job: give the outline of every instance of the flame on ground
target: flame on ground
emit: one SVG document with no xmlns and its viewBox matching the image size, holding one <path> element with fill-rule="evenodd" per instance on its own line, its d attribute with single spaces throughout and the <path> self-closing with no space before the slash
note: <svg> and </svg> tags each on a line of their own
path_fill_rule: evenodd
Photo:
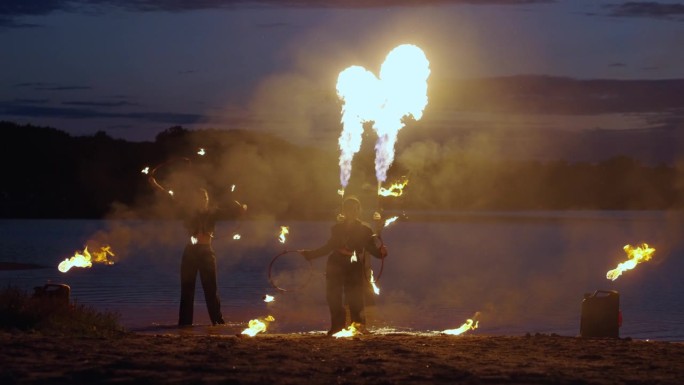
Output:
<svg viewBox="0 0 684 385">
<path fill-rule="evenodd" d="M 249 321 L 249 327 L 243 330 L 241 334 L 244 334 L 252 337 L 261 332 L 265 332 L 267 329 L 268 323 L 272 322 L 275 320 L 273 316 L 270 315 L 263 319 L 264 320 L 254 319 Z"/>
<path fill-rule="evenodd" d="M 204 148 L 199 148 L 197 154 L 201 156 L 204 156 L 206 153 Z"/>
<path fill-rule="evenodd" d="M 147 166 L 140 171 L 144 174 L 149 174 L 149 166 Z"/>
<path fill-rule="evenodd" d="M 241 239 L 241 235 L 237 233 L 236 232 L 233 236 L 233 240 L 239 240 Z"/>
<path fill-rule="evenodd" d="M 361 331 L 362 325 L 358 323 L 354 322 L 350 325 L 345 329 L 333 334 L 332 336 L 336 338 L 347 338 L 352 337 L 356 335 L 361 334 Z"/>
<path fill-rule="evenodd" d="M 650 260 L 655 250 L 655 249 L 644 243 L 640 246 L 635 248 L 628 244 L 623 247 L 629 258 L 627 261 L 618 264 L 617 268 L 607 271 L 606 278 L 615 281 L 624 271 L 634 269 L 638 263 Z"/>
<path fill-rule="evenodd" d="M 479 323 L 479 321 L 473 321 L 472 319 L 468 319 L 465 323 L 458 328 L 454 329 L 450 329 L 444 330 L 440 333 L 451 335 L 460 335 L 470 330 L 474 330 L 478 327 Z"/>
<path fill-rule="evenodd" d="M 358 261 L 358 260 L 355 250 L 354 251 L 350 258 L 350 263 L 354 263 Z"/>
<path fill-rule="evenodd" d="M 276 301 L 275 300 L 274 296 L 266 294 L 263 298 L 264 302 L 268 303 L 272 302 Z"/>
<path fill-rule="evenodd" d="M 99 251 L 91 252 L 88 251 L 87 245 L 82 252 L 76 251 L 73 256 L 62 261 L 58 266 L 58 270 L 63 273 L 65 273 L 73 267 L 91 267 L 93 262 L 98 263 L 102 263 L 110 265 L 115 263 L 107 258 L 115 255 L 111 250 L 111 247 L 107 245 L 108 246 L 102 246 Z"/>
</svg>

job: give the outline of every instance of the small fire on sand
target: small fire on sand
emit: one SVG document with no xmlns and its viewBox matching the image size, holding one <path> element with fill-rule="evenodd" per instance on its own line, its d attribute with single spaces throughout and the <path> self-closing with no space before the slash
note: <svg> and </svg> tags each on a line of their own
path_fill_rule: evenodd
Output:
<svg viewBox="0 0 684 385">
<path fill-rule="evenodd" d="M 629 258 L 627 261 L 618 264 L 617 268 L 607 271 L 606 278 L 615 281 L 624 271 L 634 269 L 638 263 L 650 260 L 655 251 L 656 250 L 644 242 L 642 245 L 636 248 L 628 244 L 623 247 Z"/>
<path fill-rule="evenodd" d="M 59 264 L 58 269 L 60 272 L 65 273 L 73 267 L 78 267 L 87 268 L 92 267 L 93 262 L 111 265 L 115 263 L 107 258 L 110 256 L 116 256 L 111 250 L 110 246 L 106 245 L 101 247 L 99 251 L 89 252 L 87 245 L 82 252 L 76 251 L 72 257 L 66 259 Z"/>
<path fill-rule="evenodd" d="M 355 322 L 351 322 L 353 323 L 346 328 L 338 332 L 333 334 L 332 336 L 336 338 L 347 338 L 352 337 L 356 335 L 361 334 L 360 330 L 361 328 L 361 324 Z"/>
<path fill-rule="evenodd" d="M 442 334 L 453 335 L 460 335 L 470 330 L 474 330 L 478 327 L 479 323 L 479 321 L 473 321 L 473 319 L 468 319 L 465 323 L 458 328 L 454 329 L 450 329 L 444 330 L 441 332 Z"/>
<path fill-rule="evenodd" d="M 241 334 L 247 335 L 253 338 L 257 334 L 266 331 L 269 323 L 275 321 L 273 316 L 270 315 L 262 320 L 258 319 L 254 319 L 249 321 L 249 327 L 243 330 Z"/>
</svg>

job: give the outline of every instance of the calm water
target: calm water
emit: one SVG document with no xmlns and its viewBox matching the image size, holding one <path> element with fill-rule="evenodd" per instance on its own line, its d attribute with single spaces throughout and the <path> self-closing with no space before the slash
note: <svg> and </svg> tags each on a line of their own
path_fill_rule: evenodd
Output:
<svg viewBox="0 0 684 385">
<path fill-rule="evenodd" d="M 617 290 L 624 321 L 619 336 L 653 340 L 684 341 L 684 240 L 684 215 L 680 212 L 577 212 L 451 213 L 425 213 L 409 215 L 408 220 L 396 222 L 382 232 L 390 252 L 379 280 L 380 292 L 369 312 L 375 326 L 404 331 L 436 331 L 455 328 L 479 312 L 480 327 L 471 333 L 494 335 L 518 335 L 528 333 L 554 333 L 570 336 L 578 336 L 583 294 L 600 290 Z M 176 221 L 11 220 L 0 221 L 0 262 L 32 262 L 49 267 L 30 270 L 0 271 L 0 283 L 18 286 L 32 292 L 34 287 L 50 282 L 70 285 L 72 301 L 117 313 L 126 327 L 140 331 L 171 327 L 176 323 L 179 292 L 178 269 L 185 237 Z M 325 241 L 332 223 L 255 221 L 241 224 L 220 222 L 217 233 L 223 235 L 215 240 L 223 314 L 229 323 L 241 329 L 250 319 L 273 314 L 276 320 L 268 329 L 273 332 L 299 332 L 327 330 L 328 316 L 324 295 L 324 257 L 309 265 L 295 253 L 284 254 L 273 264 L 272 281 L 289 291 L 280 293 L 269 284 L 268 266 L 274 256 L 286 249 L 315 248 Z M 58 271 L 57 264 L 94 239 L 111 245 L 117 259 L 114 265 L 95 264 L 92 268 L 73 268 L 65 274 Z M 622 246 L 645 243 L 657 248 L 653 258 L 611 282 L 604 274 L 626 258 Z M 195 303 L 195 324 L 207 325 L 208 318 L 198 279 Z M 284 245 L 277 241 L 280 225 L 289 225 L 290 235 Z M 261 301 L 265 293 L 276 296 L 273 304 Z M 229 236 L 237 229 L 243 238 L 236 241 Z M 379 260 L 372 260 L 376 276 L 381 267 Z"/>
</svg>

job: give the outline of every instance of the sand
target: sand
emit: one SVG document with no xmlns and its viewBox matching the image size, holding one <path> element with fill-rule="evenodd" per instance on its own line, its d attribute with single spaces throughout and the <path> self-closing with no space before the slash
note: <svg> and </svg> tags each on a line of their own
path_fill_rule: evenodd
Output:
<svg viewBox="0 0 684 385">
<path fill-rule="evenodd" d="M 457 336 L 400 333 L 372 334 L 346 339 L 338 339 L 319 334 L 259 334 L 252 338 L 231 332 L 214 332 L 208 327 L 183 332 L 171 330 L 167 333 L 126 333 L 118 337 L 98 338 L 77 338 L 16 332 L 0 332 L 0 384 L 327 384 L 631 384 L 684 384 L 684 343 L 625 339 L 591 339 L 553 335 L 491 336 L 472 334 Z"/>
</svg>

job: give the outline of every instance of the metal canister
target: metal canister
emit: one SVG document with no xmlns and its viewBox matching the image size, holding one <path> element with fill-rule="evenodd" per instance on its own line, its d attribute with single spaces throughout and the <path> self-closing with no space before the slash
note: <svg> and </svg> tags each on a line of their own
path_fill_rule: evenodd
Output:
<svg viewBox="0 0 684 385">
<path fill-rule="evenodd" d="M 597 290 L 593 293 L 586 293 L 582 302 L 581 310 L 580 331 L 581 337 L 588 337 L 619 338 L 619 331 L 622 321 L 621 313 L 619 305 L 619 292 L 612 290 Z"/>
</svg>

